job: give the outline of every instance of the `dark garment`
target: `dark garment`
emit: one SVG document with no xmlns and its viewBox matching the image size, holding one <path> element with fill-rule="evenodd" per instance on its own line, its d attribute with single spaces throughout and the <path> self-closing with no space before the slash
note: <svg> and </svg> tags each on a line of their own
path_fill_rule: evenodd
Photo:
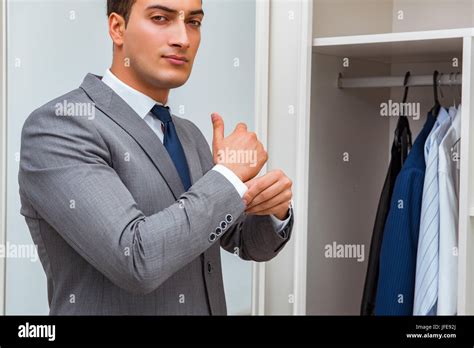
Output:
<svg viewBox="0 0 474 348">
<path fill-rule="evenodd" d="M 408 150 L 412 147 L 411 133 L 407 117 L 400 117 L 395 132 L 394 140 L 391 151 L 391 160 L 379 202 L 371 241 L 369 258 L 361 306 L 361 315 L 374 315 L 377 286 L 378 281 L 380 252 L 383 238 L 383 233 L 390 206 L 391 199 L 396 179 L 408 155 Z"/>
</svg>

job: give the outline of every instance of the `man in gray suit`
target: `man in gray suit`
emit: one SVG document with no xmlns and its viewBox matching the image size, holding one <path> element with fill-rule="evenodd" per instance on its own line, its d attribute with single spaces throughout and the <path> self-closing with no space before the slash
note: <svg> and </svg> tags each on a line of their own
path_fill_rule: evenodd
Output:
<svg viewBox="0 0 474 348">
<path fill-rule="evenodd" d="M 267 261 L 275 257 L 289 240 L 293 224 L 291 181 L 281 170 L 274 170 L 261 177 L 256 177 L 267 160 L 267 153 L 254 134 L 241 122 L 229 136 L 224 137 L 224 121 L 218 113 L 211 116 L 214 128 L 213 153 L 201 132 L 191 121 L 171 114 L 166 104 L 170 89 L 183 85 L 189 77 L 200 42 L 200 28 L 204 14 L 199 0 L 108 0 L 109 32 L 114 44 L 113 64 L 102 77 L 88 74 L 79 88 L 55 99 L 34 111 L 26 120 L 22 133 L 19 179 L 21 207 L 47 276 L 50 314 L 99 315 L 167 315 L 171 314 L 226 315 L 226 308 L 220 258 L 220 246 L 246 260 Z M 231 154 L 254 154 L 237 157 Z"/>
</svg>

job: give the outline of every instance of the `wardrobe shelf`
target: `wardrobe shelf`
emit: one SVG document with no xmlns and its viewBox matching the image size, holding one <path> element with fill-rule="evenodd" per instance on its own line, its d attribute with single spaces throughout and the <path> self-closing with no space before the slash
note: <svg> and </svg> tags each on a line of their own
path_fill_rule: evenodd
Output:
<svg viewBox="0 0 474 348">
<path fill-rule="evenodd" d="M 438 30 L 390 33 L 379 34 L 359 35 L 341 36 L 327 37 L 318 37 L 313 39 L 313 47 L 324 46 L 337 46 L 344 45 L 363 44 L 386 43 L 392 43 L 406 41 L 419 41 L 424 40 L 447 39 L 460 38 L 465 37 L 474 36 L 474 27 L 470 28 Z"/>
<path fill-rule="evenodd" d="M 474 28 L 468 28 L 466 29 L 455 29 L 394 33 L 348 36 L 328 37 L 314 38 L 313 43 L 313 53 L 323 54 L 332 56 L 358 58 L 363 58 L 384 63 L 423 62 L 430 60 L 434 62 L 441 61 L 445 61 L 452 58 L 454 54 L 461 51 L 464 37 L 474 37 Z"/>
</svg>

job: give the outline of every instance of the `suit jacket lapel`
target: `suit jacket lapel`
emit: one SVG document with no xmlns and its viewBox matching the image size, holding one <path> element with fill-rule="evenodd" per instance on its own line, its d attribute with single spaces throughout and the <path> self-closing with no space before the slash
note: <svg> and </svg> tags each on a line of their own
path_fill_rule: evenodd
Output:
<svg viewBox="0 0 474 348">
<path fill-rule="evenodd" d="M 175 125 L 176 131 L 183 148 L 188 165 L 191 178 L 191 183 L 193 184 L 202 177 L 202 168 L 200 162 L 200 158 L 194 143 L 186 131 L 182 128 L 182 124 L 179 119 L 173 116 L 173 122 Z"/>
<path fill-rule="evenodd" d="M 106 85 L 100 81 L 100 77 L 92 74 L 88 74 L 80 86 L 93 101 L 95 106 L 125 130 L 130 136 L 134 138 L 153 163 L 165 180 L 176 199 L 184 192 L 184 187 L 177 171 L 166 149 L 153 131 L 139 115 L 124 101 Z M 190 145 L 190 141 L 184 134 L 184 132 L 180 132 L 179 136 L 184 136 L 184 142 L 183 146 L 190 168 L 192 181 L 194 178 L 194 171 L 199 168 L 199 164 L 195 162 L 200 160 L 194 155 Z"/>
</svg>

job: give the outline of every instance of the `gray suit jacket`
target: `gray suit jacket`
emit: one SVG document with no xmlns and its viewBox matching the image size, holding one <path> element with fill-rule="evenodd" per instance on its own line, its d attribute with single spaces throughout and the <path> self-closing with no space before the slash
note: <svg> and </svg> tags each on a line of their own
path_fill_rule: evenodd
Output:
<svg viewBox="0 0 474 348">
<path fill-rule="evenodd" d="M 192 186 L 186 193 L 175 168 L 165 148 L 148 125 L 116 94 L 95 75 L 88 74 L 80 87 L 35 110 L 27 119 L 22 130 L 19 178 L 21 203 L 21 213 L 25 218 L 47 277 L 50 314 L 99 315 L 168 315 L 173 314 L 226 315 L 226 308 L 220 258 L 220 246 L 245 260 L 266 261 L 276 256 L 290 238 L 293 220 L 286 227 L 286 239 L 276 232 L 269 216 L 246 215 L 240 195 L 225 177 L 213 170 L 213 158 L 205 137 L 191 121 L 176 116 L 172 116 L 190 168 Z"/>
</svg>

